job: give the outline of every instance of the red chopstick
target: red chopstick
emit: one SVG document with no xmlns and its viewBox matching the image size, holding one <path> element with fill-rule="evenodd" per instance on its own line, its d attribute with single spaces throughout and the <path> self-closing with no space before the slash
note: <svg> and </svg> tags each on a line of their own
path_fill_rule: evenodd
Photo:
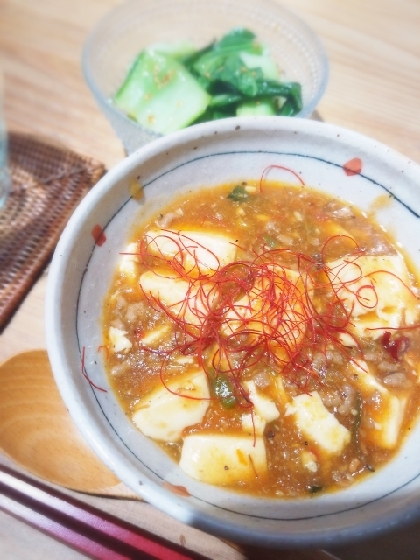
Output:
<svg viewBox="0 0 420 560">
<path fill-rule="evenodd" d="M 170 560 L 198 560 L 204 557 L 158 537 L 102 511 L 62 493 L 0 464 L 0 509 L 27 523 L 68 546 L 97 560 L 147 559 Z"/>
</svg>

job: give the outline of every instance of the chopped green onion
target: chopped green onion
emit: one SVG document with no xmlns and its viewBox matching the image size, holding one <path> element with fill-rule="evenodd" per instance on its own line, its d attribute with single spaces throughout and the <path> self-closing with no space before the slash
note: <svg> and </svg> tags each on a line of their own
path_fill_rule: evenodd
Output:
<svg viewBox="0 0 420 560">
<path fill-rule="evenodd" d="M 236 398 L 234 394 L 234 390 L 233 385 L 227 375 L 223 374 L 218 374 L 214 381 L 213 387 L 215 396 L 219 399 L 222 405 L 226 409 L 230 409 L 234 407 L 236 403 Z"/>
<path fill-rule="evenodd" d="M 250 194 L 246 191 L 244 186 L 240 185 L 236 185 L 233 190 L 228 194 L 227 198 L 234 201 L 241 202 L 245 200 L 249 199 Z"/>
<path fill-rule="evenodd" d="M 315 494 L 320 492 L 325 489 L 323 488 L 325 487 L 320 486 L 311 486 L 309 490 L 311 494 Z"/>
<path fill-rule="evenodd" d="M 274 237 L 267 234 L 263 236 L 263 241 L 265 245 L 271 249 L 276 249 L 280 247 L 280 244 L 278 240 Z"/>
</svg>

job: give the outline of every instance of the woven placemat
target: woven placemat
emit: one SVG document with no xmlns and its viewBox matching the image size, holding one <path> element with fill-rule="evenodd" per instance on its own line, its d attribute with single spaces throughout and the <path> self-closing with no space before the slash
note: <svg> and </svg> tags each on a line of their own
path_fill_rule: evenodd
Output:
<svg viewBox="0 0 420 560">
<path fill-rule="evenodd" d="M 83 197 L 105 172 L 103 164 L 90 158 L 84 157 L 68 149 L 56 146 L 46 140 L 11 132 L 9 136 L 9 161 L 12 184 L 10 194 L 3 209 L 0 213 L 0 333 L 47 263 L 70 216 Z"/>
</svg>

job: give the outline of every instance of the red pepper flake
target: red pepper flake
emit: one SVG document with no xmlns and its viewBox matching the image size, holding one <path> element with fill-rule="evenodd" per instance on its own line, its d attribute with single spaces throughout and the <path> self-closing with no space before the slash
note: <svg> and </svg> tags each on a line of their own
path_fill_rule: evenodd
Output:
<svg viewBox="0 0 420 560">
<path fill-rule="evenodd" d="M 101 246 L 105 243 L 106 239 L 106 237 L 102 228 L 99 224 L 96 224 L 93 229 L 92 228 L 91 235 L 93 236 L 96 245 Z"/>
<path fill-rule="evenodd" d="M 381 342 L 384 349 L 386 349 L 395 360 L 399 360 L 402 356 L 408 349 L 410 345 L 410 341 L 408 337 L 404 336 L 398 336 L 391 340 L 391 334 L 388 330 L 382 334 Z"/>
<path fill-rule="evenodd" d="M 144 337 L 145 333 L 144 329 L 137 327 L 134 332 L 134 335 L 137 341 L 141 341 Z"/>
<path fill-rule="evenodd" d="M 190 497 L 191 495 L 188 491 L 184 486 L 173 485 L 170 483 L 165 481 L 164 483 L 163 481 L 163 486 L 170 491 L 175 494 L 178 495 L 185 497 Z"/>
<path fill-rule="evenodd" d="M 343 168 L 347 176 L 351 176 L 362 173 L 361 172 L 362 166 L 362 162 L 360 158 L 356 157 L 352 159 L 343 164 Z"/>
</svg>

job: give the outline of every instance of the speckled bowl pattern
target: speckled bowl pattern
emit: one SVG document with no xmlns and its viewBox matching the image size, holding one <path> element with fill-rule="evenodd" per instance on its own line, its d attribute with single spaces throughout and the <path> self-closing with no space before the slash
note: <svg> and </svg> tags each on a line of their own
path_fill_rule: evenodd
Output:
<svg viewBox="0 0 420 560">
<path fill-rule="evenodd" d="M 389 194 L 389 202 L 376 212 L 377 220 L 394 235 L 416 267 L 420 270 L 420 185 L 420 168 L 393 150 L 358 134 L 311 120 L 282 117 L 226 119 L 197 126 L 156 140 L 131 155 L 113 169 L 90 191 L 70 220 L 56 249 L 48 280 L 46 317 L 49 355 L 57 384 L 71 415 L 92 448 L 117 477 L 150 503 L 181 521 L 224 538 L 274 547 L 323 546 L 371 536 L 416 516 L 420 506 L 420 424 L 412 431 L 397 458 L 373 475 L 343 491 L 296 500 L 258 499 L 207 485 L 191 479 L 152 441 L 143 436 L 124 414 L 109 386 L 98 349 L 101 344 L 101 310 L 121 249 L 127 242 L 131 224 L 155 211 L 175 193 L 231 181 L 260 178 L 267 165 L 275 164 L 293 169 L 310 188 L 320 189 L 368 211 L 379 195 Z M 278 170 L 271 177 L 298 184 L 297 179 L 289 172 Z M 183 496 L 173 492 L 173 486 L 184 487 L 188 493 Z M 139 185 L 144 186 L 144 198 L 138 197 Z"/>
<path fill-rule="evenodd" d="M 140 146 L 157 138 L 159 134 L 145 128 L 131 120 L 114 106 L 111 99 L 122 83 L 126 74 L 137 54 L 146 47 L 156 43 L 171 43 L 188 40 L 198 47 L 202 47 L 221 36 L 234 27 L 241 26 L 254 31 L 261 42 L 269 46 L 273 57 L 284 72 L 285 79 L 300 82 L 302 86 L 303 106 L 300 117 L 310 116 L 326 89 L 329 69 L 327 56 L 319 39 L 309 26 L 294 14 L 270 0 L 215 0 L 208 2 L 201 0 L 130 0 L 117 6 L 100 21 L 88 37 L 82 53 L 82 68 L 85 79 L 96 101 L 123 143 L 127 153 L 131 153 Z"/>
</svg>

